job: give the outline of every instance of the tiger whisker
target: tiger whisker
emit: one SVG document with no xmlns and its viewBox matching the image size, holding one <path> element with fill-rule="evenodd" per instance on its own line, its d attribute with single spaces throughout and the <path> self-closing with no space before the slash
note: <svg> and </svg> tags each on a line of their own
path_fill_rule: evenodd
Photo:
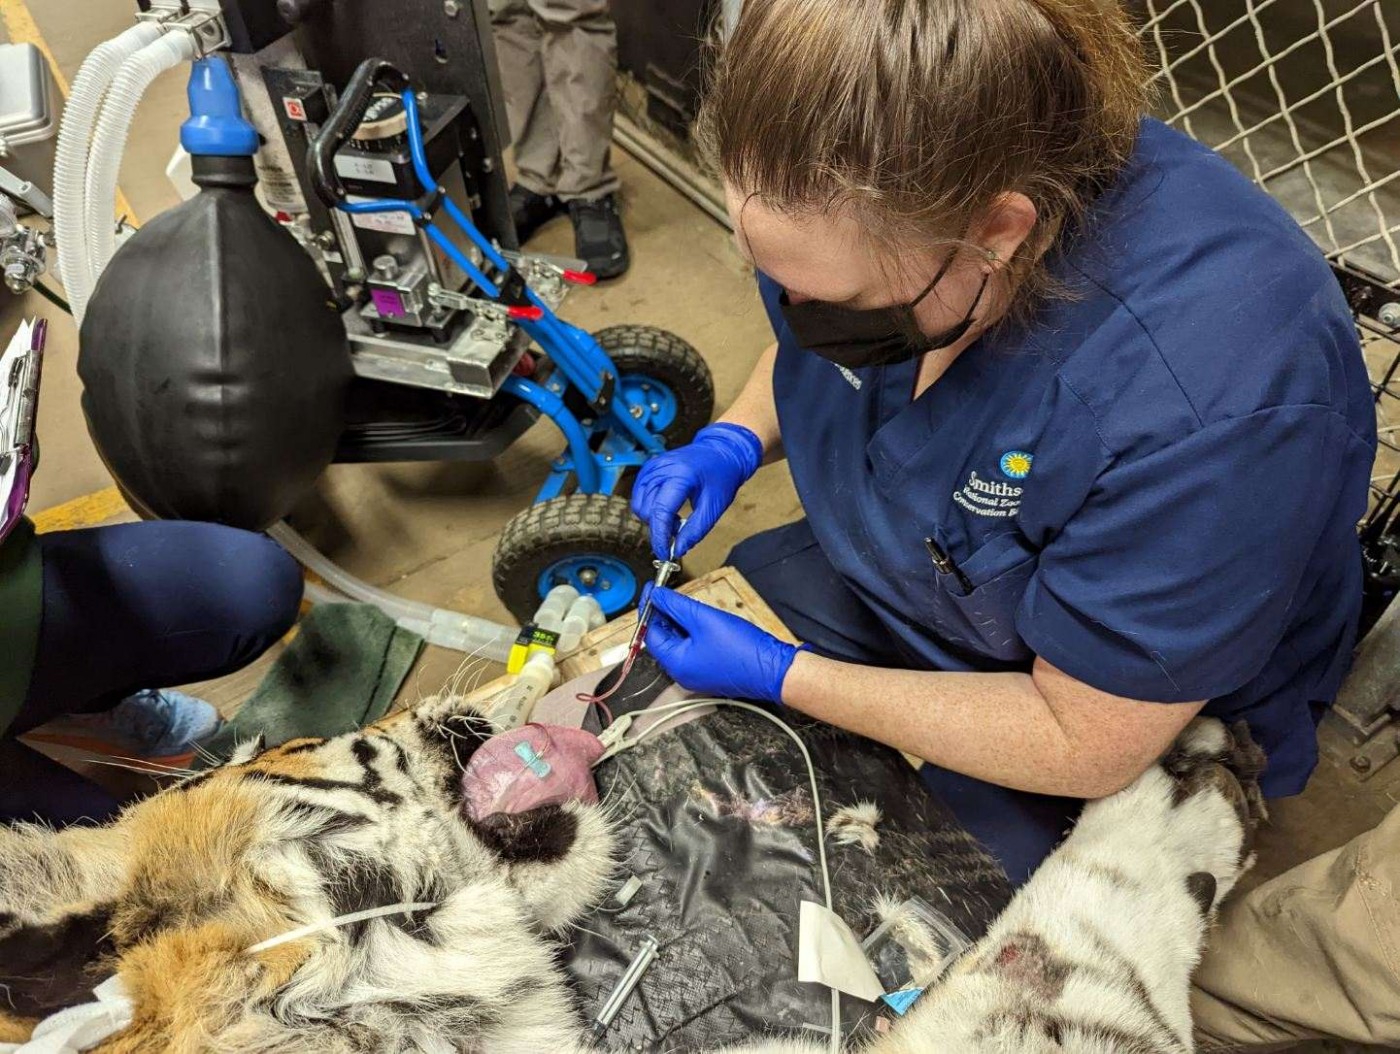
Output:
<svg viewBox="0 0 1400 1054">
<path fill-rule="evenodd" d="M 90 764 L 116 768 L 135 773 L 156 777 L 188 777 L 198 774 L 191 770 L 156 765 L 146 766 L 137 759 L 123 759 L 97 758 L 85 759 Z"/>
<path fill-rule="evenodd" d="M 466 654 L 454 672 L 448 679 L 443 688 L 443 693 L 453 696 L 461 695 L 460 688 L 465 679 L 478 666 L 484 665 L 488 660 L 481 658 L 481 653 L 485 647 L 484 643 L 471 652 Z"/>
<path fill-rule="evenodd" d="M 187 773 L 195 771 L 187 767 L 170 765 L 147 758 L 125 755 L 108 755 L 116 760 L 131 762 L 148 766 L 152 768 L 175 773 Z"/>
<path fill-rule="evenodd" d="M 197 742 L 194 746 L 195 755 L 212 765 L 218 765 L 223 760 L 219 756 Z"/>
</svg>

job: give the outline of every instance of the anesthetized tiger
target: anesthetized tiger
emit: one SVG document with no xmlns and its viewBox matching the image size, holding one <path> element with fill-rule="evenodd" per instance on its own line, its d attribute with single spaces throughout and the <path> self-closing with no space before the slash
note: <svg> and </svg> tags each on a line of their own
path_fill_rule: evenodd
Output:
<svg viewBox="0 0 1400 1054">
<path fill-rule="evenodd" d="M 614 828 L 605 807 L 572 802 L 474 822 L 463 817 L 461 770 L 491 730 L 481 714 L 452 699 L 437 699 L 354 734 L 327 740 L 298 740 L 267 751 L 249 743 L 225 764 L 131 806 L 110 826 L 52 831 L 34 826 L 0 829 L 0 1040 L 26 1038 L 37 1020 L 92 999 L 90 989 L 115 973 L 131 1003 L 131 1023 L 94 1048 L 106 1054 L 164 1051 L 315 1052 L 389 1051 L 578 1052 L 590 1049 L 550 941 L 612 888 Z M 1248 865 L 1259 757 L 1243 730 L 1198 719 L 1160 762 L 1124 791 L 1087 807 L 1075 830 L 974 946 L 870 1052 L 876 1054 L 951 1051 L 1181 1052 L 1192 1048 L 1187 985 L 1216 905 Z M 416 909 L 328 928 L 263 949 L 264 941 L 362 909 L 417 904 Z M 754 1037 L 745 1054 L 822 1054 L 812 1041 Z"/>
</svg>

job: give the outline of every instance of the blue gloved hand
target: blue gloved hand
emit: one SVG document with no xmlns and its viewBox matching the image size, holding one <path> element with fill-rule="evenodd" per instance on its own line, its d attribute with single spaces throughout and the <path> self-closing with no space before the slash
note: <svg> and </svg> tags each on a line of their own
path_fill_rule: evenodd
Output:
<svg viewBox="0 0 1400 1054">
<path fill-rule="evenodd" d="M 714 696 L 781 704 L 783 683 L 800 647 L 781 641 L 745 620 L 665 588 L 651 590 L 655 606 L 646 637 L 647 647 L 667 673 L 685 689 Z M 645 604 L 648 592 L 644 591 L 641 603 Z"/>
<path fill-rule="evenodd" d="M 659 559 L 667 558 L 681 508 L 689 501 L 694 510 L 676 537 L 676 558 L 683 555 L 707 534 L 732 502 L 740 487 L 756 472 L 762 461 L 763 447 L 755 433 L 741 426 L 722 422 L 703 427 L 690 444 L 661 454 L 645 463 L 639 472 L 632 491 L 631 506 L 636 516 L 648 524 L 653 550 Z"/>
</svg>

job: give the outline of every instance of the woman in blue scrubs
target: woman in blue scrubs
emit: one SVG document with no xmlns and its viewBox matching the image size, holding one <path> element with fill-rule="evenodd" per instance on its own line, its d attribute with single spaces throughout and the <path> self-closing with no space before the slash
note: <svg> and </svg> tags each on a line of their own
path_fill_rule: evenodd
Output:
<svg viewBox="0 0 1400 1054">
<path fill-rule="evenodd" d="M 702 122 L 724 177 L 739 248 L 753 262 L 776 339 L 722 420 L 642 470 L 632 497 L 658 552 L 687 550 L 706 534 L 763 461 L 786 456 L 806 519 L 741 543 L 730 558 L 806 644 L 798 650 L 731 616 L 662 589 L 647 645 L 673 676 L 690 689 L 782 704 L 925 758 L 925 781 L 1021 882 L 1064 834 L 1082 800 L 1117 792 L 1153 763 L 1197 712 L 1246 722 L 1270 759 L 1262 786 L 1269 797 L 1301 792 L 1316 761 L 1315 723 L 1337 693 L 1354 641 L 1363 577 L 1354 526 L 1364 511 L 1376 432 L 1366 372 L 1347 305 L 1321 253 L 1281 208 L 1211 151 L 1144 115 L 1148 75 L 1126 15 L 1108 0 L 857 0 L 749 0 L 720 61 Z"/>
</svg>

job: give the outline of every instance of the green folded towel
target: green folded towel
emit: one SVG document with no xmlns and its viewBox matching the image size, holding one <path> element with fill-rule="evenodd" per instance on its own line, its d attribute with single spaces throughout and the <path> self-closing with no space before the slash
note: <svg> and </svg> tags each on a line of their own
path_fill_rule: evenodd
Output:
<svg viewBox="0 0 1400 1054">
<path fill-rule="evenodd" d="M 358 729 L 385 716 L 423 646 L 422 638 L 397 626 L 394 620 L 370 604 L 317 604 L 301 622 L 299 631 L 244 706 L 215 736 L 201 745 L 203 749 L 221 760 L 229 756 L 238 744 L 262 734 L 268 747 L 301 737 L 331 737 Z M 208 767 L 209 761 L 199 761 L 197 767 Z"/>
</svg>

